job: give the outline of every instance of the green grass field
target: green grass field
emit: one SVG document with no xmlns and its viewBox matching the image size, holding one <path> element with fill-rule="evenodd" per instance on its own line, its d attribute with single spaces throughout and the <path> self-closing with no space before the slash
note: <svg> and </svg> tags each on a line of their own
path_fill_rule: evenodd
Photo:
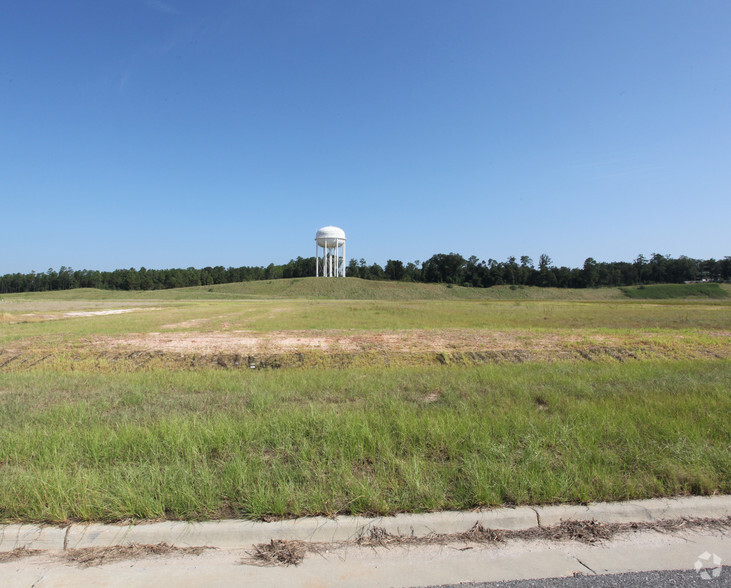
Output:
<svg viewBox="0 0 731 588">
<path fill-rule="evenodd" d="M 504 288 L 488 296 L 477 289 L 340 280 L 283 280 L 151 293 L 80 291 L 4 296 L 0 306 L 0 521 L 64 522 L 74 520 L 265 518 L 314 514 L 415 512 L 512 504 L 575 502 L 731 492 L 731 436 L 727 415 L 731 413 L 731 302 L 724 298 L 633 300 L 617 290 L 547 292 Z M 80 314 L 131 310 L 124 314 Z"/>
<path fill-rule="evenodd" d="M 727 289 L 716 283 L 706 283 L 702 284 L 664 284 L 634 287 L 620 288 L 625 295 L 631 298 L 640 299 L 674 299 L 694 297 L 717 299 L 728 298 L 730 295 Z"/>
<path fill-rule="evenodd" d="M 613 500 L 683 494 L 707 494 L 731 491 L 728 364 L 723 362 L 637 362 L 627 366 L 583 364 L 482 366 L 477 368 L 421 368 L 377 370 L 301 370 L 252 373 L 243 377 L 233 372 L 154 372 L 109 376 L 71 373 L 52 377 L 41 373 L 1 375 L 0 516 L 6 520 L 48 521 L 291 516 L 340 513 L 379 514 L 499 505 Z"/>
<path fill-rule="evenodd" d="M 364 280 L 357 278 L 350 278 L 333 280 L 316 278 L 294 278 L 264 281 L 257 281 L 152 291 L 118 291 L 87 289 L 80 289 L 68 291 L 2 295 L 5 300 L 36 300 L 41 299 L 58 300 L 193 300 L 249 299 L 291 298 L 353 300 L 433 300 L 486 299 L 535 299 L 588 300 L 616 298 L 624 298 L 623 293 L 617 288 L 586 289 L 576 290 L 549 288 L 496 286 L 491 288 L 451 287 L 444 284 L 431 284 Z"/>
</svg>

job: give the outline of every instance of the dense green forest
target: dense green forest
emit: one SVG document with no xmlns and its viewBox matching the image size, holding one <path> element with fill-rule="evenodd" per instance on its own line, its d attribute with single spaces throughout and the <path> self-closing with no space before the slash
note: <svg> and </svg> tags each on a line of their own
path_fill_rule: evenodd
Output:
<svg viewBox="0 0 731 588">
<path fill-rule="evenodd" d="M 659 283 L 680 283 L 699 280 L 716 281 L 731 281 L 731 258 L 699 260 L 683 256 L 676 258 L 655 253 L 648 257 L 640 255 L 632 262 L 598 262 L 592 258 L 587 258 L 581 268 L 556 267 L 547 255 L 541 254 L 536 265 L 529 256 L 511 257 L 502 263 L 492 259 L 485 261 L 473 256 L 467 259 L 456 253 L 434 255 L 423 263 L 388 260 L 384 267 L 374 263 L 369 265 L 364 259 L 349 261 L 346 272 L 348 276 L 372 280 L 387 280 L 440 283 L 477 287 L 489 287 L 495 285 L 520 285 L 567 288 L 578 288 Z M 89 288 L 120 290 L 149 290 L 231 283 L 245 281 L 315 276 L 315 258 L 298 258 L 283 265 L 228 267 L 217 267 L 153 270 L 142 267 L 110 271 L 78 270 L 62 266 L 58 271 L 50 269 L 45 272 L 25 274 L 7 274 L 0 277 L 0 293 L 10 293 Z"/>
</svg>

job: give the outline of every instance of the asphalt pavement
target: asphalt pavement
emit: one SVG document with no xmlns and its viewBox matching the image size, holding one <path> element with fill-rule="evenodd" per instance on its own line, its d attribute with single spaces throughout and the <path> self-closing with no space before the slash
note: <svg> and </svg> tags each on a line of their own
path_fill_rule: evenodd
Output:
<svg viewBox="0 0 731 588">
<path fill-rule="evenodd" d="M 604 588 L 670 588 L 674 587 L 683 588 L 714 588 L 731 586 L 731 567 L 723 566 L 717 578 L 703 578 L 697 571 L 681 570 L 657 571 L 590 576 L 582 575 L 565 578 L 554 578 L 500 582 L 478 583 L 468 583 L 433 586 L 428 588 Z"/>
</svg>

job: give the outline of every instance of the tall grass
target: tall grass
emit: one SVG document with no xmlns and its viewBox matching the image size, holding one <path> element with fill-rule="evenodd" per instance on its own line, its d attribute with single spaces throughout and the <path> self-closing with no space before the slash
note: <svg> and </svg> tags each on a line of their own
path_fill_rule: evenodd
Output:
<svg viewBox="0 0 731 588">
<path fill-rule="evenodd" d="M 523 365 L 413 369 L 312 370 L 233 373 L 216 371 L 131 373 L 115 375 L 37 372 L 0 374 L 0 520 L 45 521 L 289 516 L 343 513 L 385 513 L 469 508 L 492 505 L 610 500 L 731 491 L 729 363 L 725 361 L 693 362 L 639 362 L 622 366 L 583 364 Z"/>
</svg>

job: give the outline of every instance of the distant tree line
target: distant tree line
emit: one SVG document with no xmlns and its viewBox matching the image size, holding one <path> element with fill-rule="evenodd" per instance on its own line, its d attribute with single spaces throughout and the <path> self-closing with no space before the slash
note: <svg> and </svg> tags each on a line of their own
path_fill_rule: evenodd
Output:
<svg viewBox="0 0 731 588">
<path fill-rule="evenodd" d="M 489 287 L 495 285 L 514 285 L 569 288 L 579 288 L 657 283 L 682 283 L 688 281 L 729 281 L 731 277 L 731 257 L 725 257 L 721 260 L 698 260 L 683 256 L 676 258 L 655 253 L 648 258 L 641 254 L 633 262 L 598 262 L 592 258 L 587 258 L 581 268 L 556 267 L 548 255 L 541 254 L 536 265 L 529 256 L 509 257 L 507 261 L 499 262 L 493 259 L 481 260 L 474 256 L 467 259 L 456 253 L 434 255 L 422 264 L 418 261 L 407 263 L 397 260 L 388 260 L 384 268 L 376 264 L 368 265 L 362 258 L 358 263 L 351 258 L 347 270 L 347 275 L 368 279 L 442 283 L 478 287 Z"/>
<path fill-rule="evenodd" d="M 655 283 L 682 283 L 688 281 L 731 281 L 731 258 L 700 260 L 682 256 L 675 258 L 655 253 L 648 258 L 641 254 L 633 262 L 600 262 L 588 257 L 581 268 L 556 267 L 548 255 L 541 254 L 536 265 L 529 256 L 509 257 L 504 263 L 489 258 L 486 262 L 474 256 L 467 259 L 456 253 L 439 253 L 424 261 L 405 262 L 389 259 L 384 268 L 377 263 L 369 264 L 363 259 L 349 261 L 346 272 L 348 276 L 371 280 L 386 280 L 449 284 L 476 287 L 503 285 L 575 288 L 605 287 Z M 222 267 L 153 270 L 142 267 L 109 271 L 77 270 L 63 266 L 57 271 L 51 268 L 45 272 L 25 274 L 7 274 L 0 277 L 0 293 L 11 293 L 90 288 L 117 290 L 152 290 L 194 286 L 205 286 L 246 281 L 315 276 L 315 258 L 298 257 L 284 265 Z"/>
</svg>

